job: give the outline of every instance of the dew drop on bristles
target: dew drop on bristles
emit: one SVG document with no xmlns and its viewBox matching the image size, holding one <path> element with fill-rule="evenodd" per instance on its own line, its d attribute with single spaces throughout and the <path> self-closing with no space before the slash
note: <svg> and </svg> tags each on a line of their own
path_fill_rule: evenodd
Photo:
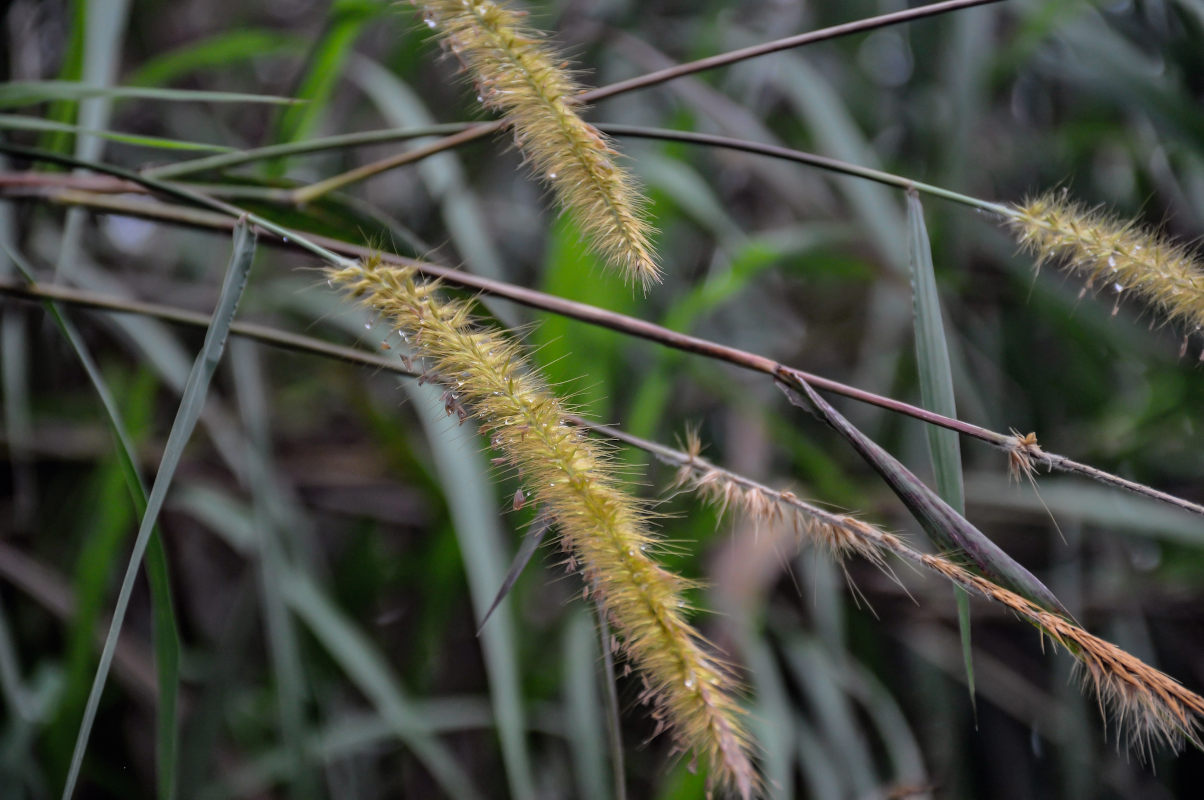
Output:
<svg viewBox="0 0 1204 800">
<path fill-rule="evenodd" d="M 563 60 L 538 34 L 523 26 L 519 12 L 493 0 L 415 0 L 427 19 L 439 19 L 438 34 L 458 56 L 478 90 L 477 101 L 504 114 L 526 163 L 550 185 L 559 203 L 585 235 L 593 250 L 628 280 L 646 288 L 662 279 L 652 247 L 653 231 L 645 216 L 647 203 L 631 175 L 613 161 L 614 148 L 600 132 L 581 118 L 574 99 L 582 91 L 562 65 Z"/>
<path fill-rule="evenodd" d="M 1007 222 L 1022 246 L 1036 257 L 1038 265 L 1052 261 L 1085 278 L 1087 291 L 1098 281 L 1117 295 L 1112 314 L 1118 312 L 1121 293 L 1133 295 L 1156 307 L 1169 319 L 1191 328 L 1204 323 L 1204 267 L 1197 251 L 1138 225 L 1080 205 L 1068 199 L 1066 191 L 1046 194 L 1013 207 L 1013 215 Z"/>
</svg>

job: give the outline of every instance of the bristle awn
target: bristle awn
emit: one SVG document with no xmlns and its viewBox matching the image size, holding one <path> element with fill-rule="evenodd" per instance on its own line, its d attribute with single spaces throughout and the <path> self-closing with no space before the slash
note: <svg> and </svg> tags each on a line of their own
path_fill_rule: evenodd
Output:
<svg viewBox="0 0 1204 800">
<path fill-rule="evenodd" d="M 521 14 L 506 5 L 488 0 L 430 0 L 418 3 L 425 23 L 436 32 L 449 52 L 463 65 L 474 83 L 479 102 L 502 113 L 514 132 L 515 142 L 536 174 L 545 181 L 599 254 L 631 282 L 641 284 L 645 290 L 662 279 L 651 245 L 652 231 L 644 212 L 645 202 L 633 178 L 614 161 L 617 153 L 605 136 L 581 118 L 577 97 L 582 91 L 563 65 L 564 61 L 539 33 L 522 23 Z"/>
<path fill-rule="evenodd" d="M 1160 309 L 1167 319 L 1186 326 L 1188 336 L 1204 329 L 1204 265 L 1197 251 L 1140 225 L 1071 200 L 1065 190 L 1043 194 L 1013 207 L 1007 223 L 1024 249 L 1036 256 L 1038 266 L 1052 262 L 1086 279 L 1085 290 L 1095 289 L 1113 297 L 1115 303 L 1129 293 Z"/>
<path fill-rule="evenodd" d="M 526 361 L 519 345 L 503 333 L 474 323 L 469 301 L 441 299 L 437 283 L 421 282 L 413 269 L 380 266 L 379 259 L 327 270 L 331 281 L 407 335 L 415 352 L 429 365 L 428 373 L 476 418 L 485 437 L 516 467 L 530 501 L 538 506 L 558 533 L 561 544 L 579 564 L 588 592 L 600 605 L 624 655 L 640 673 L 645 687 L 640 698 L 653 706 L 652 714 L 668 728 L 680 749 L 706 761 L 713 784 L 747 799 L 761 789 L 731 670 L 715 656 L 687 621 L 683 593 L 692 584 L 660 566 L 650 555 L 657 542 L 641 506 L 623 490 L 604 448 L 567 420 L 567 412 Z"/>
</svg>

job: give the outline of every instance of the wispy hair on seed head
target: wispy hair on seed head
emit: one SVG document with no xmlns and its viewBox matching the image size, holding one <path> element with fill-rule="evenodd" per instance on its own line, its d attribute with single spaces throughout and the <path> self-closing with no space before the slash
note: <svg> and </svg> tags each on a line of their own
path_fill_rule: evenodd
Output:
<svg viewBox="0 0 1204 800">
<path fill-rule="evenodd" d="M 441 299 L 437 283 L 422 282 L 413 268 L 386 267 L 370 262 L 329 270 L 331 281 L 394 324 L 429 366 L 429 374 L 478 420 L 482 433 L 517 471 L 527 491 L 524 501 L 534 503 L 560 533 L 560 542 L 583 573 L 586 591 L 594 596 L 644 683 L 641 699 L 650 704 L 659 729 L 670 731 L 678 748 L 706 760 L 712 782 L 747 799 L 760 792 L 760 781 L 751 758 L 752 741 L 745 726 L 731 670 L 688 623 L 683 593 L 694 584 L 663 568 L 651 555 L 659 542 L 650 528 L 647 508 L 626 493 L 616 475 L 609 453 L 569 421 L 563 405 L 526 361 L 520 345 L 500 331 L 481 327 L 473 320 L 471 301 Z"/>
<path fill-rule="evenodd" d="M 1130 292 L 1156 307 L 1169 319 L 1186 326 L 1188 335 L 1204 328 L 1204 265 L 1197 250 L 1169 239 L 1138 224 L 1070 200 L 1065 191 L 1045 193 L 1013 207 L 1013 216 L 1007 221 L 1023 247 L 1038 258 L 1038 266 L 1052 261 L 1086 278 L 1085 292 L 1090 289 L 1115 295 L 1115 303 Z"/>
<path fill-rule="evenodd" d="M 854 552 L 882 569 L 887 569 L 886 554 L 891 554 L 912 565 L 933 572 L 977 596 L 1002 605 L 1037 627 L 1045 638 L 1068 651 L 1076 660 L 1076 673 L 1098 701 L 1106 719 L 1110 718 L 1121 738 L 1144 759 L 1157 744 L 1177 749 L 1185 740 L 1200 748 L 1199 727 L 1204 714 L 1204 699 L 1121 648 L 1094 635 L 1069 618 L 1047 610 L 981 576 L 947 556 L 918 552 L 897 536 L 846 514 L 834 514 L 800 500 L 790 492 L 778 492 L 710 463 L 700 456 L 701 444 L 696 434 L 688 431 L 685 452 L 674 454 L 679 469 L 673 486 L 693 489 L 722 510 L 736 507 L 762 521 L 795 520 L 796 530 L 806 538 L 822 544 L 838 558 Z M 1033 436 L 1017 436 L 1016 451 L 1023 456 L 1040 451 Z M 1024 471 L 1028 462 L 1022 462 L 1017 468 Z"/>
<path fill-rule="evenodd" d="M 601 132 L 581 118 L 576 97 L 581 90 L 563 65 L 563 60 L 546 42 L 543 36 L 522 23 L 522 13 L 494 0 L 416 0 L 428 25 L 437 31 L 448 51 L 461 62 L 474 81 L 480 102 L 503 113 L 513 129 L 517 145 L 534 171 L 552 188 L 558 200 L 603 259 L 646 290 L 662 279 L 651 244 L 653 231 L 646 219 L 646 202 L 631 175 L 614 161 L 617 153 Z"/>
</svg>

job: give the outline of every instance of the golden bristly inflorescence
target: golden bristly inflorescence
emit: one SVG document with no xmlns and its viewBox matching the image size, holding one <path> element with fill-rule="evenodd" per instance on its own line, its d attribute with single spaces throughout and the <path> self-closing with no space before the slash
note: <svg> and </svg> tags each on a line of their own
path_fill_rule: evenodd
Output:
<svg viewBox="0 0 1204 800">
<path fill-rule="evenodd" d="M 580 117 L 579 87 L 562 65 L 563 61 L 539 33 L 522 24 L 522 13 L 492 0 L 416 0 L 424 19 L 470 74 L 482 103 L 503 113 L 514 132 L 517 145 L 536 173 L 551 186 L 558 200 L 608 265 L 620 269 L 629 281 L 640 283 L 645 290 L 662 279 L 651 244 L 652 230 L 643 212 L 646 204 L 633 178 L 614 161 L 617 153 L 601 133 Z"/>
<path fill-rule="evenodd" d="M 1185 740 L 1200 747 L 1199 724 L 1204 715 L 1204 698 L 1117 646 L 1088 632 L 1072 619 L 1050 611 L 974 573 L 944 555 L 918 552 L 897 535 L 848 515 L 829 512 L 799 499 L 793 493 L 771 489 L 711 464 L 700 456 L 701 445 L 696 435 L 689 434 L 674 486 L 693 490 L 722 510 L 738 508 L 759 524 L 788 524 L 802 541 L 817 545 L 841 559 L 854 552 L 886 571 L 888 554 L 941 576 L 965 590 L 1004 607 L 1035 626 L 1050 641 L 1068 651 L 1075 659 L 1079 676 L 1115 724 L 1119 735 L 1144 759 L 1158 743 L 1177 749 Z M 1017 436 L 1017 452 L 1026 459 L 1039 450 L 1034 435 Z M 1032 468 L 1026 460 L 1019 469 Z"/>
<path fill-rule="evenodd" d="M 1067 270 L 1086 277 L 1087 286 L 1116 296 L 1117 301 L 1129 292 L 1154 305 L 1171 320 L 1186 325 L 1188 334 L 1204 330 L 1204 268 L 1197 253 L 1187 246 L 1173 242 L 1133 222 L 1123 220 L 1103 211 L 1089 208 L 1068 198 L 1065 192 L 1049 192 L 1013 207 L 1008 223 L 1024 248 L 1037 256 L 1040 265 L 1049 262 L 1061 263 Z"/>
<path fill-rule="evenodd" d="M 759 791 L 759 779 L 750 757 L 751 743 L 735 693 L 736 682 L 728 668 L 712 654 L 688 622 L 683 594 L 691 583 L 661 567 L 652 556 L 658 545 L 641 506 L 623 490 L 603 449 L 566 418 L 566 409 L 529 366 L 518 343 L 499 331 L 475 325 L 468 301 L 440 299 L 436 283 L 422 282 L 411 268 L 387 267 L 371 262 L 329 269 L 330 280 L 395 326 L 425 361 L 429 376 L 454 392 L 453 402 L 472 412 L 494 449 L 517 470 L 532 500 L 561 536 L 561 543 L 581 570 L 587 590 L 598 602 L 618 636 L 622 651 L 644 680 L 643 700 L 651 704 L 659 727 L 669 730 L 682 750 L 704 757 L 713 783 L 748 799 Z"/>
</svg>

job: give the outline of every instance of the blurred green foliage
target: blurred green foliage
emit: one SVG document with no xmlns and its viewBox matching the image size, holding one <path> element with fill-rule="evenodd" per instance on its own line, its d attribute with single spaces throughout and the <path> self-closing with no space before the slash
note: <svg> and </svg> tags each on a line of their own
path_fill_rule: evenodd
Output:
<svg viewBox="0 0 1204 800">
<path fill-rule="evenodd" d="M 490 466 L 472 426 L 444 417 L 439 401 L 388 375 L 306 354 L 267 349 L 223 364 L 162 518 L 180 638 L 179 797 L 611 797 L 600 648 L 576 575 L 565 573 L 556 544 L 544 544 L 482 636 L 478 625 L 533 513 L 514 509 L 515 478 Z M 1157 752 L 1151 765 L 1118 751 L 1092 700 L 1068 685 L 1069 659 L 1042 653 L 1029 627 L 985 605 L 973 607 L 978 719 L 971 716 L 953 601 L 945 585 L 903 569 L 891 577 L 859 562 L 842 571 L 787 531 L 724 517 L 688 496 L 664 494 L 672 472 L 643 453 L 619 451 L 636 491 L 655 501 L 674 567 L 702 580 L 700 627 L 747 670 L 751 711 L 775 797 L 1195 797 L 1204 765 L 1200 753 Z M 1012 201 L 1055 186 L 1193 241 L 1204 232 L 1204 4 L 1197 0 L 1116 2 L 1014 0 L 758 59 L 601 102 L 590 119 L 706 131 L 824 153 L 991 200 Z M 503 136 L 384 175 L 300 209 L 278 204 L 271 195 L 398 152 L 399 143 L 329 150 L 196 176 L 281 224 L 467 268 L 734 345 L 872 391 L 919 404 L 903 193 L 756 156 L 642 139 L 617 143 L 651 195 L 666 283 L 644 299 L 596 266 Z M 481 119 L 471 90 L 407 4 L 278 0 L 261 4 L 13 0 L 4 12 L 2 67 L 10 83 L 58 78 L 152 88 L 303 97 L 304 104 L 101 98 L 20 108 L 20 114 L 126 134 L 241 149 L 378 128 Z M 923 201 L 959 415 L 993 430 L 1036 431 L 1043 448 L 1204 503 L 1202 337 L 1164 325 L 1153 311 L 1033 266 L 992 219 L 945 201 Z M 5 444 L 0 475 L 0 796 L 40 798 L 58 795 L 137 519 L 90 383 L 39 306 L 0 299 Z M 963 441 L 967 516 L 1052 588 L 1083 624 L 1195 688 L 1204 687 L 1204 526 L 1199 518 L 1075 479 L 1039 476 L 1040 493 L 1008 483 L 1003 454 Z M 485 312 L 524 331 L 549 379 L 594 417 L 669 444 L 696 424 L 711 460 L 922 539 L 904 509 L 837 436 L 791 406 L 766 379 L 503 301 L 484 300 Z M 230 245 L 223 234 L 73 210 L 0 181 L 0 239 L 41 268 L 37 278 L 211 312 Z M 532 3 L 532 23 L 552 31 L 595 86 L 736 47 L 897 9 L 900 3 L 654 2 Z M 200 336 L 150 319 L 67 309 L 101 365 L 152 479 Z M 150 592 L 138 584 L 76 797 L 150 797 L 158 790 Z M 313 278 L 314 258 L 261 246 L 243 306 L 245 318 L 394 355 L 400 344 Z M 703 798 L 706 779 L 675 758 L 637 702 L 639 681 L 617 678 L 628 798 Z M 152 144 L 6 129 L 2 137 L 135 169 L 188 157 Z M 932 477 L 921 423 L 843 401 L 841 411 L 923 477 Z M 4 256 L 0 280 L 16 279 Z"/>
</svg>

